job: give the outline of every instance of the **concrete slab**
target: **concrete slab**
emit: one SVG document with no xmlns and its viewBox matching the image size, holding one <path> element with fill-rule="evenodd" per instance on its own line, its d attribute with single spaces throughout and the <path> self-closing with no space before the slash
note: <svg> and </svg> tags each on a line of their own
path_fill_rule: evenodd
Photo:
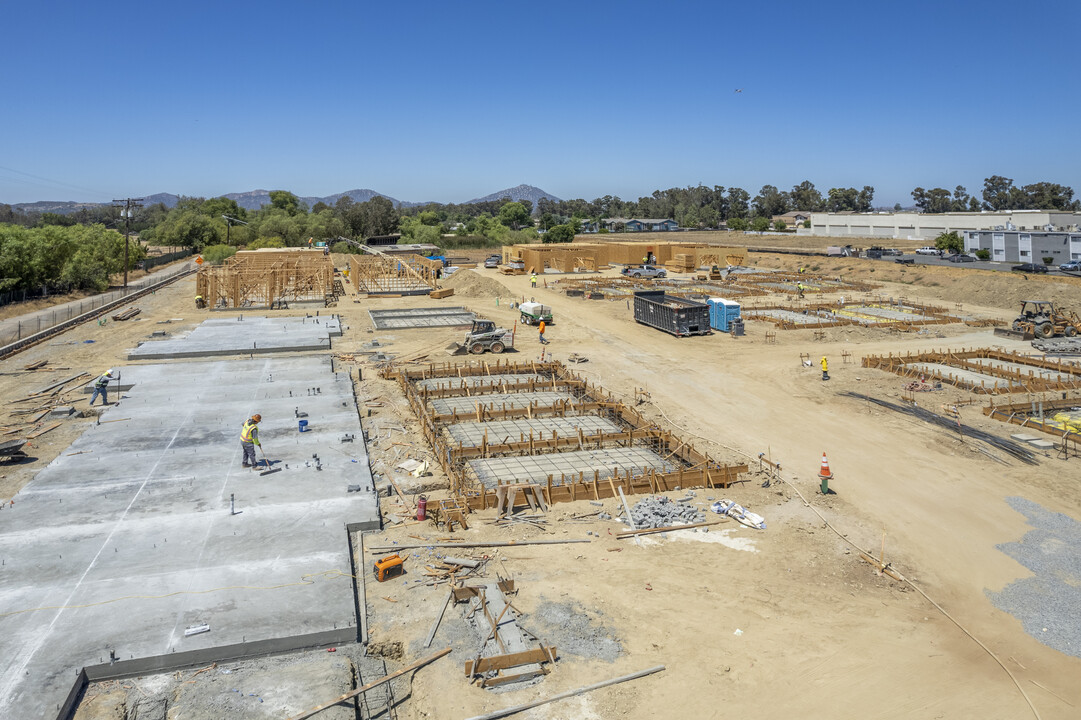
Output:
<svg viewBox="0 0 1081 720">
<path fill-rule="evenodd" d="M 990 388 L 1005 388 L 1014 387 L 1019 384 L 1010 380 L 953 367 L 949 365 L 938 363 L 912 363 L 907 366 L 929 374 L 937 370 L 944 377 L 952 376 L 957 379 L 979 386 Z"/>
<path fill-rule="evenodd" d="M 134 386 L 119 405 L 111 407 L 69 449 L 36 476 L 0 515 L 0 717 L 52 717 L 66 698 L 81 667 L 92 680 L 206 663 L 233 657 L 355 640 L 357 628 L 348 528 L 378 528 L 379 511 L 349 376 L 331 373 L 329 357 L 291 357 L 124 367 L 122 376 Z M 241 468 L 240 423 L 255 411 L 262 414 L 261 441 L 278 472 L 266 475 Z M 307 412 L 310 432 L 297 433 L 296 412 Z M 211 630 L 186 637 L 186 628 L 205 623 Z M 349 484 L 362 484 L 365 492 L 347 493 Z"/>
<path fill-rule="evenodd" d="M 1049 441 L 1041 439 L 1035 439 L 1027 442 L 1034 447 L 1045 450 L 1055 449 L 1055 444 Z"/>
<path fill-rule="evenodd" d="M 1023 442 L 1029 442 L 1040 439 L 1036 436 L 1031 435 L 1023 433 L 1018 433 L 1014 434 L 1011 434 L 1011 438 L 1018 441 Z"/>
<path fill-rule="evenodd" d="M 444 428 L 452 442 L 467 447 L 478 447 L 482 445 L 487 434 L 488 443 L 517 442 L 524 438 L 529 439 L 531 432 L 534 438 L 542 437 L 549 438 L 556 434 L 560 436 L 576 435 L 580 429 L 585 436 L 590 436 L 605 433 L 618 433 L 623 429 L 613 421 L 597 416 L 586 415 L 582 416 L 506 420 L 480 423 L 474 422 L 453 424 Z"/>
<path fill-rule="evenodd" d="M 613 475 L 613 469 L 618 468 L 622 474 L 630 471 L 637 474 L 649 468 L 662 472 L 673 470 L 677 467 L 652 451 L 644 448 L 613 448 L 515 457 L 480 459 L 468 461 L 468 465 L 478 479 L 487 487 L 494 487 L 500 482 L 544 482 L 550 474 L 555 485 L 561 483 L 561 477 L 578 479 L 579 473 L 591 479 L 596 470 L 601 478 L 607 478 Z"/>
<path fill-rule="evenodd" d="M 342 331 L 339 317 L 332 315 L 301 317 L 275 317 L 238 315 L 234 317 L 213 318 L 206 320 L 186 335 L 167 340 L 145 342 L 129 352 L 127 360 L 168 359 L 221 356 L 226 355 L 327 350 L 331 349 L 331 338 L 340 336 Z"/>
<path fill-rule="evenodd" d="M 411 308 L 376 310 L 369 310 L 369 314 L 376 330 L 397 329 L 417 329 L 421 328 L 471 326 L 476 314 L 461 307 L 453 307 Z"/>
</svg>

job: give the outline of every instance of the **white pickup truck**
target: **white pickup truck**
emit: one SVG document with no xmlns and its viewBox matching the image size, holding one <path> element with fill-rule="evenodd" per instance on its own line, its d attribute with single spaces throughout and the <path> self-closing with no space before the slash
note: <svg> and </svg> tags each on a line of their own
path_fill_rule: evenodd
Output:
<svg viewBox="0 0 1081 720">
<path fill-rule="evenodd" d="M 634 278 L 665 278 L 668 272 L 663 268 L 659 268 L 653 265 L 645 264 L 646 265 L 626 266 L 621 272 L 622 275 Z"/>
</svg>

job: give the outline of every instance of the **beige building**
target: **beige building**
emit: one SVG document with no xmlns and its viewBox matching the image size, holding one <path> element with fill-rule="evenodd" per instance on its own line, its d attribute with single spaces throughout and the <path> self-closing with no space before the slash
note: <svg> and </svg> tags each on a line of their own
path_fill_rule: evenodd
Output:
<svg viewBox="0 0 1081 720">
<path fill-rule="evenodd" d="M 909 212 L 883 213 L 834 213 L 816 212 L 811 214 L 811 229 L 799 229 L 799 233 L 817 236 L 910 239 L 932 240 L 942 233 L 954 231 L 961 235 L 966 231 L 983 230 L 1015 230 L 1071 232 L 1081 230 L 1081 212 L 1031 210 L 967 212 L 932 214 Z"/>
</svg>

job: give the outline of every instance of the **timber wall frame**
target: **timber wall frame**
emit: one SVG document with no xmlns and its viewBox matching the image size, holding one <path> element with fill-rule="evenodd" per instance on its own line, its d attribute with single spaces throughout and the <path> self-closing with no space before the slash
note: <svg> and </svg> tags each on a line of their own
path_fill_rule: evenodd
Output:
<svg viewBox="0 0 1081 720">
<path fill-rule="evenodd" d="M 967 350 L 944 350 L 881 356 L 872 355 L 862 358 L 862 367 L 880 369 L 908 378 L 924 378 L 948 383 L 975 393 L 996 394 L 1007 394 L 1021 392 L 1042 392 L 1081 389 L 1081 366 L 989 348 L 978 348 Z M 923 370 L 910 366 L 917 363 L 929 363 L 940 364 L 1009 381 L 1005 387 L 988 387 L 985 380 L 979 383 L 939 371 Z M 1030 366 L 1034 369 L 1027 373 L 983 364 L 978 360 L 992 360 Z M 1042 378 L 1035 374 L 1035 368 L 1057 373 L 1070 379 L 1056 379 Z"/>
<path fill-rule="evenodd" d="M 338 290 L 334 280 L 334 266 L 329 256 L 325 255 L 322 249 L 290 248 L 238 252 L 221 266 L 205 266 L 199 269 L 197 277 L 197 294 L 203 297 L 209 308 L 280 307 L 284 302 L 316 301 L 328 304 L 337 300 Z"/>
<path fill-rule="evenodd" d="M 1065 399 L 1035 400 L 1026 402 L 995 405 L 993 398 L 988 407 L 983 408 L 984 414 L 993 419 L 1027 428 L 1036 429 L 1059 438 L 1064 442 L 1069 441 L 1076 446 L 1081 445 L 1081 435 L 1050 424 L 1038 417 L 1038 413 L 1072 408 L 1081 406 L 1081 398 Z"/>
<path fill-rule="evenodd" d="M 438 276 L 443 267 L 441 261 L 429 259 L 416 254 L 398 255 L 350 255 L 350 279 L 359 292 L 371 295 L 400 295 L 427 294 L 438 288 Z"/>
<path fill-rule="evenodd" d="M 472 459 L 635 445 L 652 449 L 679 468 L 670 472 L 646 471 L 635 475 L 615 468 L 612 478 L 599 478 L 599 472 L 549 478 L 539 486 L 549 503 L 589 498 L 597 500 L 616 496 L 620 487 L 625 494 L 665 492 L 680 487 L 727 487 L 749 468 L 745 465 L 722 465 L 680 438 L 643 417 L 639 412 L 557 362 L 500 362 L 476 365 L 432 364 L 412 369 L 389 367 L 382 370 L 383 377 L 398 381 L 421 426 L 424 435 L 451 481 L 451 491 L 473 510 L 496 506 L 497 489 L 484 487 L 467 473 L 467 461 Z M 490 442 L 485 438 L 480 446 L 467 446 L 451 441 L 441 429 L 448 424 L 518 418 L 557 417 L 591 414 L 607 417 L 627 429 L 621 432 L 586 435 L 580 432 L 565 435 L 537 433 Z M 535 402 L 523 408 L 478 404 L 475 412 L 436 414 L 429 409 L 428 399 L 457 396 L 483 398 L 485 391 L 502 393 L 550 391 L 555 390 L 574 394 L 574 403 L 560 402 L 545 406 Z M 415 381 L 427 379 L 527 373 L 545 376 L 545 380 L 494 385 L 487 388 L 468 387 L 428 389 L 418 387 Z"/>
</svg>

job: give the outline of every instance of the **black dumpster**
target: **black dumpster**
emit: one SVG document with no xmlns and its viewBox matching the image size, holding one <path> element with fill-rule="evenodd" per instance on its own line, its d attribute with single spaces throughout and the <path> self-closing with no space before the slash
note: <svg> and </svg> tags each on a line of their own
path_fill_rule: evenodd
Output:
<svg viewBox="0 0 1081 720">
<path fill-rule="evenodd" d="M 702 335 L 712 334 L 709 318 L 709 310 L 708 305 L 669 295 L 662 291 L 647 290 L 634 292 L 634 313 L 636 321 L 677 336 Z"/>
</svg>

